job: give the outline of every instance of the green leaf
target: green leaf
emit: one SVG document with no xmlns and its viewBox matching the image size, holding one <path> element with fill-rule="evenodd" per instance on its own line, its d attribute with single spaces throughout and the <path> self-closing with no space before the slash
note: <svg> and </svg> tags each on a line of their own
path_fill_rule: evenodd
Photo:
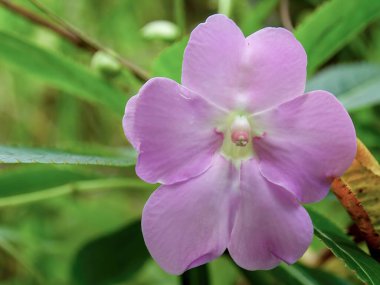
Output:
<svg viewBox="0 0 380 285">
<path fill-rule="evenodd" d="M 165 49 L 157 58 L 153 63 L 152 72 L 152 77 L 165 77 L 170 78 L 180 83 L 181 81 L 182 64 L 184 51 L 188 41 L 188 37 L 184 37 L 182 40 Z"/>
<path fill-rule="evenodd" d="M 380 264 L 364 252 L 336 226 L 326 218 L 309 209 L 308 210 L 313 222 L 315 235 L 339 258 L 352 270 L 353 270 L 360 279 L 365 283 L 375 285 L 380 284 Z"/>
<path fill-rule="evenodd" d="M 53 164 L 62 164 L 85 165 L 113 166 L 118 167 L 124 167 L 134 165 L 136 161 L 136 152 L 132 149 L 125 149 L 124 151 L 120 152 L 118 156 L 95 156 L 64 152 L 56 150 L 52 150 L 31 148 L 24 148 L 14 147 L 0 146 L 0 163 L 30 163 Z"/>
<path fill-rule="evenodd" d="M 242 22 L 240 26 L 242 31 L 247 36 L 260 29 L 264 27 L 264 22 L 275 8 L 278 3 L 278 0 L 266 0 L 264 1 L 259 1 L 252 9 L 248 9 L 242 18 Z"/>
<path fill-rule="evenodd" d="M 33 167 L 28 166 L 28 167 L 19 168 L 12 170 L 3 170 L 0 174 L 0 199 L 16 195 L 32 193 L 43 189 L 47 189 L 77 181 L 81 181 L 99 178 L 102 176 L 82 171 L 66 169 L 60 169 L 52 167 L 43 166 Z"/>
<path fill-rule="evenodd" d="M 348 43 L 366 27 L 367 25 L 380 16 L 380 1 L 370 0 L 354 0 L 350 1 L 344 0 L 332 0 L 327 2 L 306 18 L 295 30 L 295 35 L 303 45 L 308 56 L 308 72 L 312 73 Z"/>
<path fill-rule="evenodd" d="M 353 284 L 353 283 L 347 280 L 345 280 L 330 273 L 319 269 L 312 268 L 308 268 L 299 264 L 298 267 L 299 270 L 308 275 L 315 280 L 319 282 L 319 284 L 324 285 L 349 285 Z"/>
<path fill-rule="evenodd" d="M 184 285 L 206 285 L 210 284 L 208 271 L 207 264 L 198 267 L 196 267 L 185 272 L 181 275 L 181 284 Z"/>
<path fill-rule="evenodd" d="M 296 285 L 325 285 L 327 284 L 322 284 L 302 270 L 298 265 L 283 265 L 282 263 L 282 265 L 275 269 L 274 269 L 277 279 L 285 281 L 286 280 L 287 281 L 283 284 Z"/>
<path fill-rule="evenodd" d="M 124 112 L 126 97 L 120 90 L 114 87 L 84 67 L 69 59 L 37 46 L 7 33 L 0 31 L 0 60 L 24 71 L 36 77 L 53 86 L 68 92 L 82 99 L 92 102 L 99 103 L 120 114 Z"/>
<path fill-rule="evenodd" d="M 0 173 L 0 207 L 13 206 L 34 202 L 70 194 L 81 193 L 102 189 L 127 188 L 139 188 L 150 189 L 155 187 L 145 183 L 138 179 L 130 178 L 104 178 L 104 176 L 82 171 L 70 169 L 60 169 L 52 167 L 40 166 L 34 167 L 29 166 L 12 170 L 7 170 Z"/>
<path fill-rule="evenodd" d="M 308 91 L 320 89 L 326 90 L 334 94 L 343 104 L 347 110 L 351 111 L 368 106 L 378 104 L 380 103 L 380 65 L 365 63 L 354 63 L 350 64 L 339 64 L 325 69 L 308 81 L 307 86 Z"/>
<path fill-rule="evenodd" d="M 68 185 L 77 181 L 84 181 L 99 178 L 99 176 L 87 172 L 53 168 L 44 166 L 33 167 L 27 166 L 29 167 L 18 168 L 14 170 L 7 170 L 0 172 L 0 207 L 5 206 L 11 206 L 40 200 L 57 196 L 61 194 L 59 188 L 64 185 Z"/>
<path fill-rule="evenodd" d="M 102 237 L 93 240 L 84 245 L 79 251 L 74 261 L 72 269 L 72 275 L 77 284 L 87 285 L 98 285 L 113 284 L 131 279 L 146 262 L 150 256 L 146 248 L 141 231 L 141 222 L 137 221 L 114 232 Z"/>
<path fill-rule="evenodd" d="M 286 285 L 349 285 L 350 283 L 327 272 L 321 270 L 308 268 L 299 264 L 289 265 L 281 264 L 280 266 L 268 271 L 248 271 L 241 268 L 241 271 L 245 277 L 251 284 Z"/>
</svg>

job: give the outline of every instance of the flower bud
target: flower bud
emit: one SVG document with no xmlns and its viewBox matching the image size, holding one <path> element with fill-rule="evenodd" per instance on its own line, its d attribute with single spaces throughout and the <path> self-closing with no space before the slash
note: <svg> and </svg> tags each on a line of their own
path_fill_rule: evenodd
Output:
<svg viewBox="0 0 380 285">
<path fill-rule="evenodd" d="M 154 39 L 163 40 L 174 40 L 178 38 L 180 34 L 179 29 L 174 23 L 167 21 L 161 20 L 157 20 L 159 21 L 154 21 L 147 24 L 141 30 L 144 38 L 151 40 L 156 40 Z"/>
<path fill-rule="evenodd" d="M 101 74 L 102 76 L 109 77 L 115 77 L 120 74 L 121 70 L 121 66 L 117 59 L 111 55 L 103 51 L 97 51 L 92 58 L 91 63 L 91 67 Z"/>
</svg>

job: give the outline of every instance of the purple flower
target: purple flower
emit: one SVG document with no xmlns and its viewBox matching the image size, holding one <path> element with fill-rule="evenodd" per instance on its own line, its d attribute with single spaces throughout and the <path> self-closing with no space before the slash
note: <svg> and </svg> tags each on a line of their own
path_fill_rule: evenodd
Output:
<svg viewBox="0 0 380 285">
<path fill-rule="evenodd" d="M 333 178 L 342 175 L 352 162 L 356 151 L 356 137 L 351 119 L 341 104 L 329 92 L 319 90 L 304 94 L 307 58 L 304 49 L 291 33 L 281 28 L 265 28 L 245 38 L 234 22 L 222 15 L 213 15 L 193 31 L 184 55 L 182 85 L 166 78 L 153 78 L 142 87 L 138 95 L 131 98 L 127 104 L 123 124 L 126 136 L 139 153 L 136 169 L 137 175 L 147 182 L 163 184 L 152 194 L 143 211 L 142 228 L 146 244 L 153 258 L 169 273 L 178 274 L 216 258 L 227 249 L 236 263 L 243 268 L 251 270 L 274 268 L 282 261 L 291 264 L 300 258 L 310 244 L 313 234 L 312 223 L 306 211 L 300 204 L 318 201 L 325 197 Z"/>
</svg>

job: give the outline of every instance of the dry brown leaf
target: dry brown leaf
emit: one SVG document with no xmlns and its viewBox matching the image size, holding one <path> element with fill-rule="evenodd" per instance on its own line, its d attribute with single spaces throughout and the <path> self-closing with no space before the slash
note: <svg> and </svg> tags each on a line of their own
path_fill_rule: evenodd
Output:
<svg viewBox="0 0 380 285">
<path fill-rule="evenodd" d="M 362 237 L 366 242 L 372 254 L 380 258 L 380 197 L 380 168 L 379 164 L 362 142 L 358 138 L 357 143 L 357 154 L 352 164 L 342 177 L 334 179 L 332 186 L 333 191 L 352 218 L 358 227 Z"/>
</svg>

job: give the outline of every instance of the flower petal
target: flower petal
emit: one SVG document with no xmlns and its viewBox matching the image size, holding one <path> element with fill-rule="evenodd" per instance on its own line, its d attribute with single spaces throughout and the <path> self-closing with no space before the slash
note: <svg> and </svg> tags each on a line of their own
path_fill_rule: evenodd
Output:
<svg viewBox="0 0 380 285">
<path fill-rule="evenodd" d="M 313 227 L 309 216 L 304 208 L 298 204 L 296 200 L 291 194 L 281 187 L 271 183 L 264 178 L 261 174 L 258 167 L 258 163 L 255 159 L 251 159 L 242 163 L 241 170 L 241 198 L 239 208 L 237 212 L 228 249 L 231 256 L 238 265 L 248 270 L 257 270 L 270 269 L 276 266 L 282 261 L 291 264 L 300 258 L 306 250 L 311 242 L 313 235 Z"/>
<path fill-rule="evenodd" d="M 305 88 L 307 59 L 306 54 L 302 46 L 289 31 L 282 28 L 264 28 L 245 39 L 243 34 L 233 21 L 222 15 L 215 15 L 208 18 L 206 23 L 199 25 L 192 33 L 184 55 L 182 84 L 220 106 L 227 109 L 243 108 L 253 112 L 261 111 L 270 107 L 275 106 L 290 99 L 302 94 Z"/>
<path fill-rule="evenodd" d="M 198 93 L 224 108 L 228 108 L 233 106 L 235 100 L 237 84 L 236 80 L 237 76 L 240 72 L 240 64 L 245 44 L 245 37 L 235 23 L 224 15 L 213 15 L 208 18 L 206 22 L 199 25 L 194 29 L 190 36 L 189 42 L 186 48 L 184 55 L 182 74 L 182 84 L 192 90 Z"/>
<path fill-rule="evenodd" d="M 136 102 L 133 131 L 134 135 L 133 142 L 139 141 L 139 155 L 136 167 L 137 174 L 144 180 L 152 183 L 159 182 L 165 184 L 169 184 L 183 181 L 200 174 L 209 167 L 214 153 L 220 147 L 223 137 L 215 131 L 216 122 L 223 112 L 200 97 L 171 80 L 163 78 L 155 78 L 147 82 L 142 89 Z"/>
<path fill-rule="evenodd" d="M 247 76 L 243 86 L 245 85 L 249 93 L 249 97 L 250 110 L 255 112 L 264 110 L 289 100 L 304 93 L 306 81 L 306 75 L 307 57 L 304 49 L 291 32 L 281 28 L 264 28 L 249 36 L 246 41 L 248 46 L 245 56 L 245 65 Z"/>
<path fill-rule="evenodd" d="M 325 91 L 314 91 L 283 104 L 276 108 L 253 116 L 253 121 L 264 130 L 264 135 L 254 140 L 254 148 L 258 155 L 260 162 L 260 168 L 264 176 L 273 183 L 277 184 L 294 193 L 300 201 L 305 203 L 318 201 L 327 195 L 332 179 L 342 175 L 352 162 L 356 152 L 356 138 L 354 126 L 348 114 L 344 108 L 333 95 Z"/>
<path fill-rule="evenodd" d="M 138 140 L 134 131 L 134 122 L 136 106 L 138 95 L 135 95 L 129 99 L 126 105 L 125 112 L 122 122 L 125 135 L 128 140 L 137 151 L 139 150 L 139 144 Z"/>
<path fill-rule="evenodd" d="M 237 169 L 222 157 L 218 155 L 214 159 L 212 166 L 203 174 L 188 181 L 170 185 L 161 186 L 152 194 L 144 208 L 142 220 L 142 228 L 145 242 L 152 256 L 163 269 L 172 274 L 180 274 L 186 270 L 208 262 L 222 254 L 227 246 L 233 218 L 233 187 L 237 188 L 239 178 Z"/>
</svg>

